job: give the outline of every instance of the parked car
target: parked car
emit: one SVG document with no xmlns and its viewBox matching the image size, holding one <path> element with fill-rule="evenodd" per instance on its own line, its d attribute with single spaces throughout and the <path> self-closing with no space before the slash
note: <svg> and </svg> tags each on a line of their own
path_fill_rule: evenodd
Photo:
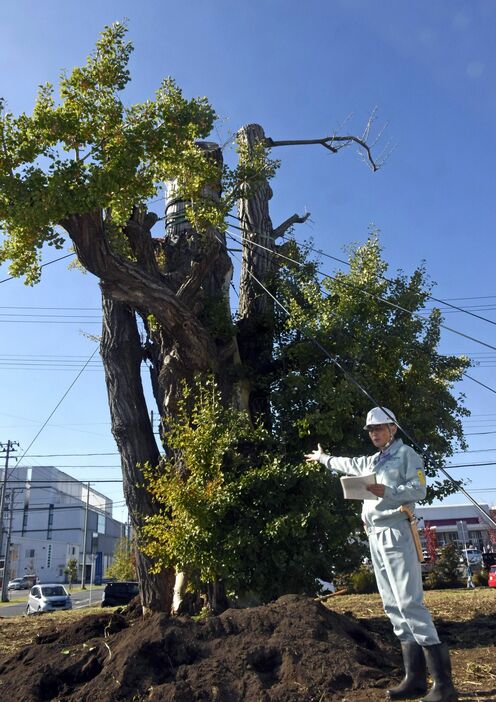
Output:
<svg viewBox="0 0 496 702">
<path fill-rule="evenodd" d="M 24 577 L 20 577 L 12 579 L 8 583 L 8 590 L 18 590 L 29 589 L 32 585 L 32 580 Z"/>
<path fill-rule="evenodd" d="M 492 565 L 489 571 L 488 580 L 488 586 L 491 587 L 495 587 L 496 589 L 496 565 Z"/>
<path fill-rule="evenodd" d="M 466 548 L 468 549 L 463 549 L 460 558 L 460 563 L 468 563 L 471 565 L 478 565 L 482 563 L 482 554 L 480 550 L 473 548 Z"/>
<path fill-rule="evenodd" d="M 40 584 L 33 586 L 28 597 L 28 602 L 26 608 L 26 614 L 72 609 L 72 600 L 70 595 L 62 584 Z"/>
<path fill-rule="evenodd" d="M 133 581 L 116 581 L 107 583 L 103 591 L 101 607 L 111 606 L 124 605 L 129 603 L 135 596 L 139 594 L 139 586 L 137 582 Z"/>
</svg>

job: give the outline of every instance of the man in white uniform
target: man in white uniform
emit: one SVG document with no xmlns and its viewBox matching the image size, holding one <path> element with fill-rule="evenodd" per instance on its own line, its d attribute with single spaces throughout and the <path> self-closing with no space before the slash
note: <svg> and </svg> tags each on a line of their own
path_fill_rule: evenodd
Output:
<svg viewBox="0 0 496 702">
<path fill-rule="evenodd" d="M 304 457 L 309 461 L 318 461 L 331 470 L 353 475 L 376 473 L 376 483 L 367 487 L 372 499 L 363 501 L 362 518 L 368 535 L 372 562 L 378 587 L 385 611 L 401 644 L 406 676 L 397 687 L 388 690 L 389 698 L 395 700 L 421 696 L 427 691 L 426 661 L 434 683 L 423 702 L 457 702 L 458 696 L 452 682 L 450 660 L 447 646 L 440 641 L 430 613 L 423 603 L 421 570 L 408 519 L 400 509 L 404 505 L 412 509 L 416 501 L 426 497 L 426 482 L 422 458 L 411 448 L 396 437 L 397 427 L 394 414 L 385 408 L 377 407 L 368 412 L 365 428 L 378 452 L 374 455 L 354 458 L 334 457 L 324 453 L 321 447 Z"/>
</svg>

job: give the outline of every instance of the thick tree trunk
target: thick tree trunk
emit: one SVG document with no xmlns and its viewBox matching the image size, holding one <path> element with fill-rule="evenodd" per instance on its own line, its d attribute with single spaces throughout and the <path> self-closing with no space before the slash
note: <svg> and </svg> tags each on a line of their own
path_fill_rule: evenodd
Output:
<svg viewBox="0 0 496 702">
<path fill-rule="evenodd" d="M 155 467 L 159 461 L 160 456 L 149 418 L 140 375 L 142 352 L 134 311 L 127 306 L 108 297 L 104 292 L 102 297 L 103 315 L 103 328 L 101 351 L 107 386 L 113 433 L 121 456 L 124 493 L 132 525 L 139 538 L 140 530 L 146 516 L 154 513 L 154 506 L 149 494 L 143 487 L 143 477 L 140 467 L 147 463 Z M 144 611 L 171 612 L 174 569 L 168 569 L 156 574 L 151 574 L 151 560 L 138 550 L 137 555 L 137 568 Z"/>
<path fill-rule="evenodd" d="M 273 271 L 274 247 L 273 228 L 269 213 L 269 202 L 273 193 L 267 181 L 263 180 L 255 187 L 246 190 L 245 196 L 239 200 L 239 215 L 243 248 L 238 314 L 238 338 L 241 360 L 248 370 L 248 404 L 253 417 L 261 418 L 266 426 L 270 426 L 269 374 L 272 360 L 274 315 L 273 301 L 259 284 L 268 285 Z M 256 143 L 265 143 L 266 138 L 262 126 L 251 123 L 240 130 L 238 137 L 247 144 L 250 151 Z"/>
</svg>

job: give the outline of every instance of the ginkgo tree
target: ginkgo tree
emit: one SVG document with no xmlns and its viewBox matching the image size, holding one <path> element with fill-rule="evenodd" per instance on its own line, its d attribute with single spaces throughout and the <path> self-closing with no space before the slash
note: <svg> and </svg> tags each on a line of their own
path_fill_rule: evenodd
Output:
<svg viewBox="0 0 496 702">
<path fill-rule="evenodd" d="M 275 432 L 294 416 L 294 409 L 305 405 L 304 365 L 291 376 L 292 353 L 301 332 L 285 329 L 260 283 L 278 290 L 277 240 L 307 216 L 292 215 L 275 227 L 269 215 L 270 184 L 279 163 L 270 156 L 276 146 L 318 144 L 334 154 L 347 145 L 356 145 L 373 171 L 379 167 L 367 143 L 369 123 L 361 136 L 333 134 L 322 138 L 280 141 L 267 137 L 259 124 L 246 125 L 236 134 L 237 166 L 225 166 L 221 149 L 208 139 L 217 116 L 206 98 L 187 99 L 172 79 L 163 80 L 153 99 L 127 107 L 123 93 L 130 79 L 128 64 L 132 48 L 122 22 L 106 27 L 85 64 L 61 76 L 57 95 L 51 84 L 41 86 L 31 114 L 11 114 L 3 101 L 0 106 L 0 261 L 10 261 L 10 272 L 34 285 L 39 279 L 42 250 L 47 246 L 61 248 L 69 238 L 81 266 L 98 278 L 102 294 L 103 325 L 101 345 L 113 432 L 121 456 L 124 490 L 132 525 L 138 535 L 160 509 L 152 490 L 145 489 L 143 466 L 160 468 L 163 454 L 168 455 L 167 436 L 168 419 L 176 415 L 184 381 L 192 387 L 198 374 L 215 376 L 223 406 L 246 412 L 251 422 L 259 423 L 269 432 Z M 175 572 L 170 562 L 157 569 L 155 555 L 138 548 L 136 564 L 144 610 L 170 612 Z M 237 203 L 242 254 L 238 310 L 233 318 L 228 292 L 234 266 L 226 244 L 226 216 Z M 144 361 L 149 367 L 154 397 L 162 420 L 162 446 L 156 442 L 139 372 Z M 449 373 L 440 376 L 442 391 L 432 396 L 433 412 L 448 398 L 457 374 L 455 362 Z M 297 441 L 312 442 L 304 417 L 297 416 L 292 437 L 284 440 L 295 456 Z M 147 209 L 147 203 L 162 197 L 166 191 L 165 235 L 156 234 L 160 217 Z M 460 439 L 460 403 L 454 398 L 445 435 Z M 293 404 L 286 391 L 299 383 L 299 400 Z M 322 360 L 317 355 L 309 364 L 312 374 Z M 405 361 L 392 353 L 391 368 Z M 380 322 L 373 308 L 369 325 Z M 350 342 L 350 355 L 362 353 Z M 340 335 L 338 324 L 331 333 Z M 331 384 L 336 380 L 325 370 Z M 363 409 L 354 404 L 355 414 Z"/>
</svg>

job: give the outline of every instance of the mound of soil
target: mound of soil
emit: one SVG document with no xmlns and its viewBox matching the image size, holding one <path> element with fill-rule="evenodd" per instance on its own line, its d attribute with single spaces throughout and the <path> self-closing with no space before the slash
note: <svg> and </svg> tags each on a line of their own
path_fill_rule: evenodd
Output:
<svg viewBox="0 0 496 702">
<path fill-rule="evenodd" d="M 386 687 L 399 664 L 397 647 L 391 637 L 383 637 L 351 617 L 331 611 L 319 602 L 306 597 L 288 595 L 266 606 L 247 609 L 230 609 L 218 616 L 196 621 L 186 617 L 170 618 L 158 614 L 142 620 L 135 606 L 121 612 L 104 612 L 88 616 L 63 628 L 37 636 L 37 645 L 27 646 L 14 655 L 0 661 L 0 691 L 3 700 L 22 700 L 26 702 L 111 702 L 148 700 L 155 702 L 314 702 L 346 699 L 346 691 Z"/>
</svg>

